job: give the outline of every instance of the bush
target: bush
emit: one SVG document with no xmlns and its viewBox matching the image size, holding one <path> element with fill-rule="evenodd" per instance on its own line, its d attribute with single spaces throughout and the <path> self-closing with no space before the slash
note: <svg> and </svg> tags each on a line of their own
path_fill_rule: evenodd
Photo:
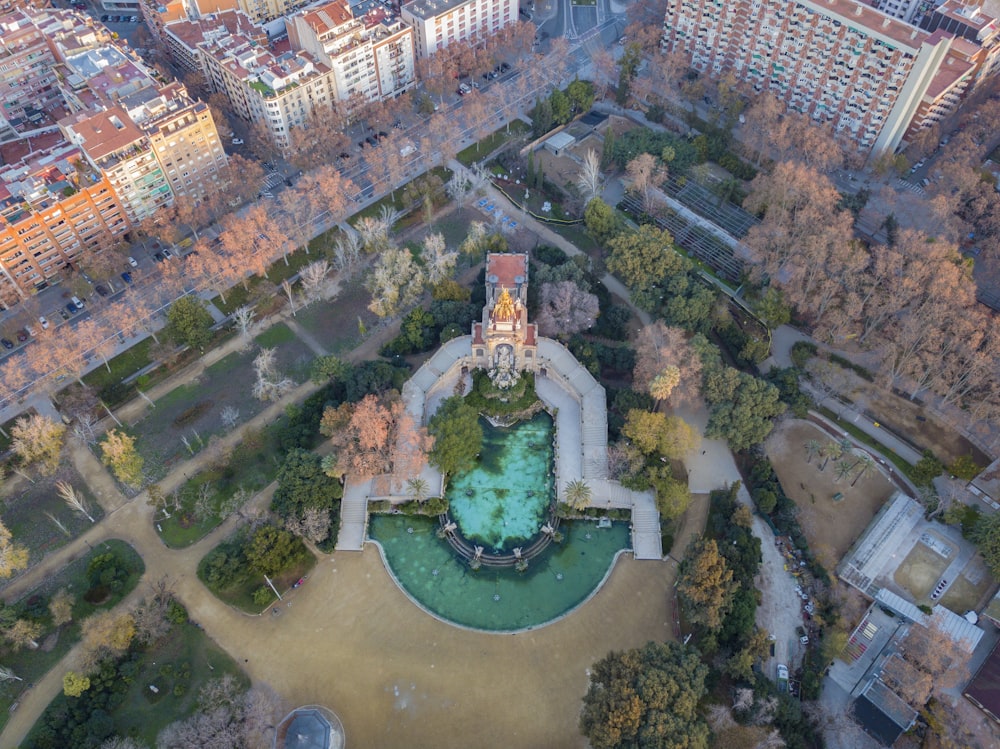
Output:
<svg viewBox="0 0 1000 749">
<path fill-rule="evenodd" d="M 925 449 L 920 460 L 913 467 L 910 476 L 914 482 L 919 486 L 931 486 L 933 479 L 942 474 L 944 470 L 943 464 L 936 457 L 931 450 Z"/>
<path fill-rule="evenodd" d="M 803 341 L 799 341 L 792 345 L 791 354 L 791 358 L 794 366 L 800 369 L 804 369 L 809 360 L 817 355 L 818 349 L 816 345 L 810 342 Z"/>
</svg>

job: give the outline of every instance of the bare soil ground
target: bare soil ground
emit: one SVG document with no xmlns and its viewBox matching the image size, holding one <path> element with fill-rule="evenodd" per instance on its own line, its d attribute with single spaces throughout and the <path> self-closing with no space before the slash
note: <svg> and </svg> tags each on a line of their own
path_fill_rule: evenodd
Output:
<svg viewBox="0 0 1000 749">
<path fill-rule="evenodd" d="M 898 567 L 893 575 L 895 582 L 910 592 L 916 600 L 920 601 L 927 598 L 947 567 L 950 561 L 923 544 L 917 543 Z"/>
<path fill-rule="evenodd" d="M 822 459 L 815 458 L 808 464 L 804 444 L 811 439 L 824 444 L 831 440 L 824 433 L 807 421 L 794 419 L 780 423 L 766 442 L 766 452 L 774 467 L 785 493 L 795 502 L 799 510 L 799 521 L 812 549 L 826 568 L 832 569 L 839 561 L 893 492 L 893 488 L 888 479 L 880 472 L 860 480 L 852 488 L 848 479 L 837 482 L 832 460 L 821 472 Z M 835 503 L 832 498 L 837 492 L 845 494 L 843 500 Z"/>
</svg>

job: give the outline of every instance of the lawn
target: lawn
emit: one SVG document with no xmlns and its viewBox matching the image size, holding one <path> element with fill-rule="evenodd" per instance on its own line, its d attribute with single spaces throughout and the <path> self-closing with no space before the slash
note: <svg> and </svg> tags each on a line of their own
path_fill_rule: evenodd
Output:
<svg viewBox="0 0 1000 749">
<path fill-rule="evenodd" d="M 36 564 L 47 554 L 57 549 L 91 528 L 91 522 L 81 514 L 71 509 L 58 494 L 54 484 L 60 481 L 68 483 L 84 498 L 89 514 L 99 521 L 103 515 L 103 511 L 90 492 L 85 482 L 68 460 L 64 460 L 52 476 L 40 476 L 31 468 L 28 472 L 33 482 L 20 475 L 14 475 L 3 482 L 3 505 L 0 515 L 16 541 L 30 550 L 29 566 Z"/>
<path fill-rule="evenodd" d="M 29 612 L 38 611 L 40 620 L 48 624 L 47 601 L 57 591 L 65 587 L 74 597 L 73 621 L 54 632 L 49 624 L 39 641 L 41 647 L 35 651 L 26 649 L 10 652 L 9 647 L 3 646 L 3 664 L 13 670 L 23 681 L 11 681 L 0 684 L 0 731 L 5 725 L 14 704 L 28 685 L 37 681 L 60 660 L 80 638 L 79 622 L 96 612 L 112 608 L 135 588 L 145 568 L 141 558 L 125 541 L 109 540 L 65 567 L 23 598 L 18 604 L 26 606 Z M 117 588 L 108 590 L 107 597 L 97 603 L 88 602 L 83 596 L 91 589 L 87 571 L 90 561 L 96 556 L 110 552 L 118 556 L 128 573 Z"/>
<path fill-rule="evenodd" d="M 262 574 L 255 572 L 247 562 L 243 549 L 248 542 L 247 528 L 241 528 L 209 552 L 200 562 L 198 568 L 198 577 L 218 599 L 235 608 L 250 614 L 260 614 L 276 600 L 272 592 L 267 598 L 267 602 L 261 605 L 255 601 L 255 592 L 267 588 L 267 582 Z M 271 583 L 280 593 L 289 590 L 295 582 L 304 577 L 316 564 L 316 557 L 296 538 L 297 550 L 283 570 L 271 577 Z M 211 582 L 213 561 L 218 562 L 226 569 L 227 579 L 222 582 Z"/>
<path fill-rule="evenodd" d="M 157 734 L 169 723 L 188 717 L 196 711 L 198 693 L 206 682 L 230 674 L 237 678 L 242 688 L 249 688 L 250 682 L 234 660 L 196 625 L 190 622 L 173 628 L 170 633 L 142 655 L 137 674 L 120 707 L 112 713 L 117 734 L 136 737 L 149 746 L 154 746 Z M 149 685 L 157 686 L 158 693 L 153 693 Z"/>
<path fill-rule="evenodd" d="M 172 465 L 207 446 L 212 436 L 221 436 L 227 430 L 221 415 L 226 407 L 238 409 L 238 424 L 244 423 L 265 408 L 267 404 L 252 397 L 251 393 L 254 377 L 252 362 L 257 355 L 256 348 L 245 352 L 233 352 L 205 369 L 203 373 L 190 382 L 177 387 L 157 400 L 154 408 L 147 409 L 141 421 L 130 426 L 136 437 L 136 446 L 146 461 L 146 472 L 155 480 L 164 475 Z M 314 354 L 306 345 L 298 340 L 287 326 L 280 323 L 259 335 L 256 342 L 276 347 L 278 365 L 281 371 L 297 382 L 305 381 Z"/>
<path fill-rule="evenodd" d="M 304 328 L 330 353 L 342 355 L 358 346 L 378 323 L 379 318 L 368 309 L 370 294 L 363 286 L 360 278 L 355 277 L 345 283 L 337 297 L 331 300 L 316 302 L 298 313 L 296 320 Z"/>
<path fill-rule="evenodd" d="M 151 363 L 149 352 L 154 342 L 152 338 L 148 337 L 137 343 L 109 361 L 110 371 L 103 366 L 97 368 L 83 378 L 84 382 L 88 385 L 99 391 L 104 388 L 118 383 L 137 372 Z"/>
<path fill-rule="evenodd" d="M 531 127 L 518 119 L 510 123 L 509 132 L 506 126 L 499 129 L 485 138 L 461 151 L 457 155 L 457 160 L 465 166 L 471 166 L 474 162 L 478 161 L 491 154 L 497 149 L 508 141 L 526 133 Z"/>
</svg>

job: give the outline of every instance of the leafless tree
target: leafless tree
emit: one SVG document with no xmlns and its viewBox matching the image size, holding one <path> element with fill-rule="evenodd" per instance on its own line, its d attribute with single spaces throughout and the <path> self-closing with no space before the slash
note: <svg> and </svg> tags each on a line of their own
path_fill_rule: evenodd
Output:
<svg viewBox="0 0 1000 749">
<path fill-rule="evenodd" d="M 589 149 L 583 160 L 576 182 L 581 192 L 585 204 L 602 194 L 603 176 L 600 167 L 600 159 L 594 149 Z"/>
<path fill-rule="evenodd" d="M 229 431 L 235 428 L 239 420 L 240 411 L 232 405 L 227 405 L 221 410 L 220 417 L 223 424 Z"/>
<path fill-rule="evenodd" d="M 307 304 L 320 298 L 325 283 L 330 271 L 330 266 L 328 261 L 324 260 L 319 260 L 306 265 L 300 272 L 300 281 L 305 299 Z"/>
<path fill-rule="evenodd" d="M 146 745 L 131 737 L 124 737 L 116 736 L 105 740 L 99 749 L 148 749 Z"/>
<path fill-rule="evenodd" d="M 254 328 L 254 323 L 255 311 L 251 306 L 243 305 L 233 311 L 233 320 L 239 332 L 241 339 L 241 346 L 242 350 L 248 349 L 252 343 Z"/>
<path fill-rule="evenodd" d="M 4 666 L 0 666 L 0 682 L 4 682 L 13 680 L 20 681 L 24 680 L 17 676 L 16 675 L 13 670 L 8 667 Z"/>
<path fill-rule="evenodd" d="M 567 336 L 588 329 L 595 323 L 599 308 L 599 304 L 596 296 L 580 289 L 572 280 L 553 283 L 544 283 L 541 288 L 541 303 L 537 318 L 540 330 L 546 336 Z"/>
<path fill-rule="evenodd" d="M 58 494 L 70 508 L 86 517 L 92 523 L 96 522 L 94 517 L 89 513 L 85 497 L 78 493 L 72 485 L 64 481 L 58 481 L 55 485 Z"/>
<path fill-rule="evenodd" d="M 253 363 L 256 379 L 252 391 L 254 397 L 262 401 L 277 400 L 294 387 L 295 383 L 289 378 L 282 375 L 278 369 L 274 349 L 263 347 Z"/>
<path fill-rule="evenodd" d="M 336 241 L 333 248 L 333 260 L 337 270 L 342 273 L 348 273 L 353 269 L 359 258 L 363 243 L 363 236 L 359 233 L 347 232 L 343 232 Z"/>
<path fill-rule="evenodd" d="M 303 513 L 301 518 L 293 516 L 286 519 L 286 528 L 294 534 L 317 544 L 329 537 L 331 522 L 329 511 L 317 508 L 308 508 Z"/>
<path fill-rule="evenodd" d="M 443 235 L 439 233 L 435 233 L 425 236 L 423 243 L 423 256 L 427 283 L 432 286 L 449 277 L 454 270 L 458 257 L 458 253 L 447 249 Z"/>
<path fill-rule="evenodd" d="M 390 317 L 415 303 L 423 291 L 424 275 L 413 259 L 411 251 L 407 248 L 393 248 L 382 252 L 365 284 L 373 298 L 368 308 L 381 317 Z"/>
</svg>

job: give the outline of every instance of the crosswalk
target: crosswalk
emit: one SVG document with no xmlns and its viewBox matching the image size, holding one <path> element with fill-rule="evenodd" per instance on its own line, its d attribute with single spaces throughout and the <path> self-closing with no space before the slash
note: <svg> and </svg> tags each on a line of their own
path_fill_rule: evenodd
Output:
<svg viewBox="0 0 1000 749">
<path fill-rule="evenodd" d="M 897 188 L 910 191 L 922 197 L 926 197 L 926 191 L 921 186 L 905 180 L 899 179 L 894 181 Z"/>
<path fill-rule="evenodd" d="M 282 183 L 284 179 L 280 173 L 276 172 L 269 172 L 265 178 L 263 184 L 263 190 L 270 190 Z"/>
</svg>

